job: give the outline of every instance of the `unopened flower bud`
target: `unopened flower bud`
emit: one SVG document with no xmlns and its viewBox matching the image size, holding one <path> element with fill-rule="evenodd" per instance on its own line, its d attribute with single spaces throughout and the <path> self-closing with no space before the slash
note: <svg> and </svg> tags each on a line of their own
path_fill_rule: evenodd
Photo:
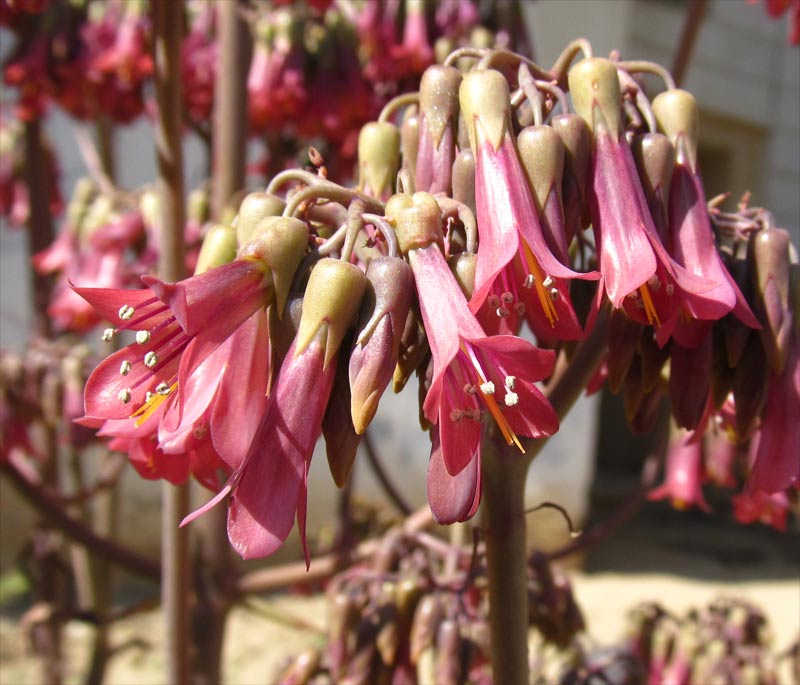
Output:
<svg viewBox="0 0 800 685">
<path fill-rule="evenodd" d="M 367 195 L 381 199 L 388 197 L 393 191 L 395 178 L 400 167 L 400 148 L 401 140 L 399 128 L 390 122 L 370 122 L 361 129 L 358 141 L 358 153 L 359 189 Z"/>
<path fill-rule="evenodd" d="M 564 146 L 564 171 L 562 185 L 562 194 L 567 242 L 571 242 L 574 235 L 589 224 L 587 196 L 592 149 L 591 133 L 585 121 L 578 114 L 569 113 L 554 116 L 549 123 L 561 139 Z"/>
<path fill-rule="evenodd" d="M 285 202 L 277 196 L 263 192 L 251 192 L 244 197 L 240 205 L 238 213 L 232 223 L 236 231 L 238 245 L 242 246 L 251 241 L 256 236 L 256 228 L 265 217 L 277 217 L 281 215 L 285 207 Z"/>
<path fill-rule="evenodd" d="M 472 296 L 474 288 L 475 277 L 477 262 L 477 254 L 463 252 L 448 259 L 448 264 L 466 299 L 469 300 Z"/>
<path fill-rule="evenodd" d="M 667 135 L 678 151 L 680 163 L 688 164 L 692 170 L 696 170 L 697 162 L 697 151 L 699 136 L 699 110 L 695 97 L 687 91 L 680 89 L 672 89 L 659 94 L 652 100 L 652 106 L 660 131 Z"/>
<path fill-rule="evenodd" d="M 366 272 L 367 283 L 358 337 L 349 362 L 350 411 L 355 432 L 362 435 L 377 411 L 379 400 L 392 377 L 397 360 L 402 336 L 409 310 L 413 288 L 413 279 L 410 268 L 406 262 L 398 258 L 382 257 L 371 261 Z"/>
<path fill-rule="evenodd" d="M 453 199 L 467 206 L 475 215 L 476 211 L 475 190 L 475 180 L 476 166 L 474 156 L 470 148 L 464 148 L 459 152 L 454 161 L 452 172 L 452 183 Z"/>
<path fill-rule="evenodd" d="M 159 193 L 151 188 L 147 188 L 142 194 L 139 199 L 139 209 L 142 215 L 145 226 L 150 228 L 157 227 L 161 221 L 161 201 Z"/>
<path fill-rule="evenodd" d="M 459 88 L 462 78 L 461 72 L 453 67 L 436 64 L 425 70 L 420 81 L 420 112 L 429 130 L 436 147 L 440 144 L 444 132 L 448 125 L 452 126 L 459 106 Z"/>
<path fill-rule="evenodd" d="M 386 216 L 393 220 L 398 241 L 398 247 L 404 254 L 410 250 L 424 248 L 432 243 L 443 244 L 442 221 L 442 215 L 439 205 L 432 194 L 420 192 L 413 195 L 397 194 L 390 198 L 386 205 Z"/>
<path fill-rule="evenodd" d="M 667 137 L 662 134 L 649 133 L 634 138 L 632 148 L 642 186 L 649 201 L 658 195 L 660 203 L 665 203 L 669 195 L 669 186 L 675 163 L 675 150 Z"/>
<path fill-rule="evenodd" d="M 557 132 L 550 126 L 541 125 L 528 127 L 521 131 L 517 140 L 520 158 L 529 181 L 538 209 L 541 213 L 553 188 L 560 188 L 564 167 L 564 147 L 561 139 Z"/>
<path fill-rule="evenodd" d="M 488 69 L 468 73 L 464 75 L 459 92 L 460 105 L 466 125 L 473 154 L 476 153 L 479 138 L 488 141 L 495 151 L 499 148 L 505 134 L 509 130 L 510 96 L 508 84 L 505 78 L 499 71 Z"/>
<path fill-rule="evenodd" d="M 769 374 L 769 367 L 765 358 L 761 338 L 752 331 L 749 337 L 739 362 L 734 370 L 732 389 L 735 403 L 736 433 L 739 440 L 744 440 L 751 435 L 766 403 Z"/>
<path fill-rule="evenodd" d="M 408 171 L 410 178 L 414 179 L 416 175 L 416 167 L 420 133 L 420 119 L 418 109 L 414 104 L 406 108 L 400 129 L 401 145 L 402 168 Z"/>
<path fill-rule="evenodd" d="M 783 372 L 789 349 L 789 342 L 792 325 L 792 315 L 790 297 L 790 254 L 791 242 L 788 232 L 782 229 L 773 228 L 760 231 L 752 241 L 753 261 L 755 268 L 755 283 L 756 297 L 762 328 L 760 332 L 765 351 L 771 367 L 778 374 Z"/>
<path fill-rule="evenodd" d="M 233 261 L 236 256 L 237 246 L 236 231 L 229 225 L 218 224 L 211 227 L 204 238 L 200 251 L 194 274 L 198 275 L 208 270 Z"/>
<path fill-rule="evenodd" d="M 279 319 L 283 312 L 295 272 L 306 252 L 308 244 L 308 227 L 302 220 L 290 217 L 267 217 L 256 224 L 253 232 L 254 238 L 239 249 L 239 257 L 255 257 L 266 263 L 271 270 L 275 293 L 275 305 Z"/>
<path fill-rule="evenodd" d="M 405 386 L 408 380 L 413 374 L 429 353 L 427 339 L 417 311 L 412 306 L 406 319 L 398 355 L 398 361 L 393 376 L 393 391 L 398 394 Z"/>
<path fill-rule="evenodd" d="M 376 646 L 380 655 L 381 659 L 386 666 L 393 666 L 396 660 L 398 650 L 401 640 L 401 636 L 398 628 L 397 617 L 397 609 L 394 604 L 388 603 L 380 606 L 380 614 L 384 621 L 375 639 Z"/>
<path fill-rule="evenodd" d="M 191 191 L 187 199 L 187 205 L 186 209 L 187 215 L 187 219 L 194 221 L 199 225 L 206 223 L 209 219 L 210 211 L 210 204 L 207 190 L 198 188 Z"/>
<path fill-rule="evenodd" d="M 568 74 L 569 89 L 575 110 L 586 122 L 593 133 L 597 134 L 599 126 L 607 131 L 617 140 L 623 133 L 620 83 L 616 65 L 608 59 L 600 58 L 588 58 L 579 62 L 571 68 Z"/>
<path fill-rule="evenodd" d="M 334 259 L 327 258 L 319 261 L 314 268 L 308 281 L 301 320 L 296 341 L 296 355 L 301 353 L 316 336 L 319 330 L 325 325 L 325 355 L 324 366 L 327 366 L 338 350 L 343 339 L 354 321 L 359 309 L 366 284 L 365 275 L 357 266 Z"/>
<path fill-rule="evenodd" d="M 350 657 L 351 640 L 359 620 L 360 616 L 354 601 L 347 593 L 339 591 L 327 604 L 327 652 L 330 671 L 335 681 L 340 680 Z"/>
</svg>

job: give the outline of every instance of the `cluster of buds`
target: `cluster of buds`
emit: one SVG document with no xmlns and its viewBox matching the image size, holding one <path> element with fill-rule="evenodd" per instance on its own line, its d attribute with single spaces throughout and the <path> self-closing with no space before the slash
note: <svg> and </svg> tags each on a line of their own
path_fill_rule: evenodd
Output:
<svg viewBox="0 0 800 685">
<path fill-rule="evenodd" d="M 678 434 L 668 455 L 666 482 L 650 494 L 653 499 L 667 498 L 680 508 L 694 505 L 709 510 L 700 486 L 706 481 L 723 488 L 746 488 L 732 498 L 734 518 L 743 523 L 760 522 L 785 531 L 788 515 L 797 499 L 800 443 L 794 424 L 800 399 L 800 270 L 797 254 L 787 231 L 776 227 L 772 214 L 761 208 L 749 208 L 745 197 L 735 212 L 723 212 L 712 202 L 711 217 L 722 242 L 722 252 L 732 274 L 750 296 L 761 325 L 756 331 L 728 317 L 714 334 L 710 367 L 707 359 L 702 368 L 709 377 L 709 396 L 698 431 Z M 697 366 L 685 369 L 687 374 L 697 374 Z M 706 423 L 710 424 L 705 441 L 703 434 Z M 671 374 L 677 373 L 673 356 Z"/>
<path fill-rule="evenodd" d="M 42 437 L 36 426 L 44 425 L 56 431 L 61 444 L 80 449 L 94 440 L 93 433 L 72 422 L 83 415 L 83 387 L 91 369 L 96 362 L 86 344 L 71 345 L 62 340 L 54 341 L 35 339 L 22 355 L 0 348 L 0 462 L 30 455 L 36 460 L 46 459 L 47 447 L 41 444 Z"/>
<path fill-rule="evenodd" d="M 82 178 L 76 184 L 57 238 L 51 245 L 33 256 L 33 266 L 41 275 L 54 275 L 56 279 L 47 313 L 56 328 L 61 331 L 86 332 L 102 321 L 99 313 L 73 290 L 73 286 L 97 288 L 117 288 L 130 287 L 136 283 L 140 275 L 151 272 L 158 262 L 159 228 L 159 195 L 150 187 L 130 194 L 101 186 L 89 178 Z M 206 190 L 196 190 L 189 197 L 185 235 L 187 267 L 193 268 L 197 259 L 202 234 L 208 218 L 208 200 Z"/>
<path fill-rule="evenodd" d="M 780 670 L 778 656 L 773 652 L 767 618 L 760 609 L 745 600 L 722 598 L 710 603 L 706 608 L 689 610 L 683 619 L 670 614 L 657 604 L 644 604 L 634 608 L 629 615 L 627 647 L 633 657 L 640 661 L 645 668 L 646 682 L 685 685 L 692 683 L 757 683 L 761 685 L 776 685 L 787 680 Z"/>
<path fill-rule="evenodd" d="M 795 416 L 799 405 L 788 242 L 783 241 L 785 274 L 761 275 L 760 324 L 742 293 L 752 294 L 746 279 L 738 286 L 716 245 L 697 166 L 697 106 L 691 94 L 673 87 L 669 74 L 656 65 L 588 57 L 571 65 L 581 51 L 591 56 L 591 46 L 575 40 L 549 71 L 507 50 L 462 48 L 424 72 L 419 93 L 395 97 L 358 135 L 358 187 L 349 189 L 330 180 L 319 152 L 310 156 L 317 171 L 286 170 L 243 199 L 233 223 L 216 227 L 207 236 L 193 277 L 172 285 L 145 276 L 146 291 L 76 288 L 113 326 L 103 334 L 108 340 L 122 330 L 134 331 L 136 340 L 104 361 L 86 384 L 86 423 L 113 437 L 117 446 L 147 451 L 152 477 L 185 478 L 191 471 L 219 494 L 188 520 L 227 498 L 229 539 L 243 557 L 267 556 L 282 544 L 297 518 L 304 547 L 309 463 L 318 437 L 324 435 L 332 478 L 339 487 L 348 479 L 357 447 L 390 380 L 397 392 L 415 372 L 420 379 L 421 423 L 432 434 L 427 489 L 433 516 L 443 524 L 472 518 L 481 498 L 481 440 L 486 426 L 510 448 L 524 452 L 524 438 L 544 438 L 558 431 L 558 416 L 536 383 L 551 377 L 557 353 L 567 358 L 575 342 L 587 339 L 601 310 L 613 309 L 604 378 L 631 397 L 633 423 L 662 392 L 670 393 L 677 423 L 696 429 L 723 399 L 711 363 L 721 354 L 735 374 L 750 362 L 740 341 L 773 342 L 768 356 L 785 404 L 774 415 Z M 760 444 L 790 486 L 797 478 L 800 450 L 779 453 L 786 425 Z M 668 88 L 650 103 L 634 76 L 640 70 L 661 74 Z M 757 253 L 770 232 L 745 232 Z M 518 335 L 524 323 L 534 332 L 536 346 Z M 209 467 L 229 474 L 222 487 Z"/>
<path fill-rule="evenodd" d="M 413 535 L 390 529 L 369 563 L 357 565 L 333 578 L 326 589 L 328 624 L 325 647 L 311 647 L 287 660 L 273 680 L 284 685 L 393 682 L 489 685 L 491 681 L 488 604 L 485 561 L 481 543 L 471 552 L 423 533 Z M 584 623 L 567 580 L 545 562 L 529 566 L 530 637 L 542 649 L 564 651 L 575 643 Z"/>
</svg>

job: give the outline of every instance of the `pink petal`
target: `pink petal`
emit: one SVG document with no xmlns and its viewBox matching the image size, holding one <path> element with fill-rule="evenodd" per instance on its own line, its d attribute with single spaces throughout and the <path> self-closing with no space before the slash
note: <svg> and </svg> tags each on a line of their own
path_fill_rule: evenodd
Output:
<svg viewBox="0 0 800 685">
<path fill-rule="evenodd" d="M 448 524 L 469 519 L 474 515 L 480 502 L 481 488 L 481 470 L 480 450 L 475 454 L 466 467 L 454 476 L 449 473 L 445 465 L 437 431 L 433 429 L 432 434 L 432 447 L 427 478 L 427 494 L 430 507 L 436 521 L 441 524 Z"/>
</svg>

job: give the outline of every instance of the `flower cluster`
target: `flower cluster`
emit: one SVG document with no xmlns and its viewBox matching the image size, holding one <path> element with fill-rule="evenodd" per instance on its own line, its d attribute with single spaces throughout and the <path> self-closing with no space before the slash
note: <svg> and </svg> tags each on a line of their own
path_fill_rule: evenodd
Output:
<svg viewBox="0 0 800 685">
<path fill-rule="evenodd" d="M 188 520 L 227 500 L 229 539 L 243 558 L 269 555 L 281 545 L 297 520 L 308 563 L 305 529 L 309 466 L 316 440 L 323 435 L 332 477 L 339 487 L 347 481 L 359 442 L 391 380 L 397 392 L 415 372 L 420 380 L 420 421 L 432 436 L 427 488 L 432 513 L 442 524 L 466 520 L 475 514 L 481 498 L 482 440 L 494 439 L 522 458 L 528 439 L 544 439 L 558 431 L 559 417 L 538 384 L 552 377 L 558 355 L 565 364 L 576 344 L 609 345 L 604 369 L 595 380 L 623 390 L 633 425 L 644 425 L 656 399 L 669 393 L 675 421 L 699 435 L 733 386 L 740 440 L 760 426 L 762 437 L 749 486 L 770 493 L 796 483 L 799 457 L 786 422 L 798 409 L 793 261 L 785 233 L 764 227 L 735 231 L 719 250 L 697 168 L 697 105 L 658 66 L 594 58 L 586 42 L 572 43 L 549 72 L 506 49 L 461 49 L 423 73 L 419 93 L 395 97 L 359 134 L 357 187 L 334 184 L 317 151 L 310 156 L 318 171 L 286 170 L 273 177 L 266 189 L 245 195 L 232 222 L 207 233 L 194 276 L 175 284 L 144 276 L 145 290 L 76 288 L 111 324 L 103 339 L 131 330 L 135 340 L 103 361 L 87 382 L 85 422 L 136 457 L 141 473 L 180 482 L 192 473 L 218 494 Z M 754 373 L 747 345 L 764 349 L 771 371 L 763 404 L 750 406 L 736 385 Z M 667 89 L 650 102 L 632 76 L 643 68 L 663 74 Z M 610 309 L 609 341 L 593 336 L 595 322 Z M 692 488 L 672 495 L 683 502 L 702 501 Z M 752 253 L 750 270 L 736 267 L 741 249 Z M 675 460 L 696 469 L 701 460 L 693 453 Z M 519 336 L 524 324 L 530 328 L 536 343 Z"/>
<path fill-rule="evenodd" d="M 772 651 L 767 617 L 759 608 L 743 600 L 720 598 L 699 609 L 692 609 L 683 617 L 674 616 L 657 604 L 642 604 L 629 612 L 628 626 L 629 640 L 628 649 L 631 656 L 643 666 L 644 672 L 638 682 L 687 684 L 694 683 L 729 682 L 755 682 L 773 685 L 783 681 L 778 664 L 780 657 Z"/>
</svg>

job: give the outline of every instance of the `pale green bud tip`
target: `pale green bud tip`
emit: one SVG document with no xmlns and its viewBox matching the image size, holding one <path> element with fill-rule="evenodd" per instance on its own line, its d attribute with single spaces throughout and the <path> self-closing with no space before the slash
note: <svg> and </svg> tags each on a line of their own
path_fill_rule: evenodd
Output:
<svg viewBox="0 0 800 685">
<path fill-rule="evenodd" d="M 377 197 L 381 196 L 385 193 L 390 192 L 400 164 L 400 132 L 397 126 L 389 122 L 370 122 L 361 129 L 358 142 L 359 174 L 359 187 Z"/>
<path fill-rule="evenodd" d="M 211 227 L 204 238 L 194 273 L 198 275 L 216 267 L 229 263 L 235 259 L 237 249 L 236 232 L 231 226 L 219 224 Z"/>
<path fill-rule="evenodd" d="M 404 254 L 410 250 L 426 247 L 432 243 L 443 244 L 441 209 L 433 195 L 423 192 L 417 192 L 413 196 L 406 194 L 397 194 L 390 198 L 386 205 L 386 216 L 393 221 L 400 249 Z"/>
<path fill-rule="evenodd" d="M 305 294 L 301 319 L 296 341 L 295 355 L 304 351 L 315 337 L 324 324 L 327 329 L 325 335 L 325 366 L 334 357 L 347 331 L 354 322 L 359 311 L 366 284 L 366 278 L 363 272 L 355 265 L 338 260 L 327 258 L 319 261 L 310 275 Z"/>
<path fill-rule="evenodd" d="M 618 137 L 622 134 L 621 90 L 616 66 L 610 60 L 602 58 L 586 58 L 571 68 L 568 75 L 569 89 L 575 110 L 586 122 L 595 134 L 598 124 L 604 125 L 613 136 Z"/>
<path fill-rule="evenodd" d="M 525 169 L 539 209 L 543 208 L 554 185 L 559 187 L 563 176 L 564 168 L 564 146 L 560 137 L 552 127 L 543 125 L 524 128 L 518 136 L 518 146 L 520 159 Z"/>
<path fill-rule="evenodd" d="M 652 196 L 660 188 L 662 192 L 662 197 L 666 200 L 675 162 L 675 150 L 669 139 L 662 134 L 653 134 L 650 133 L 635 137 L 632 147 L 643 186 L 648 196 Z"/>
<path fill-rule="evenodd" d="M 289 217 L 268 217 L 261 220 L 255 227 L 254 233 L 256 237 L 240 249 L 239 256 L 257 258 L 267 264 L 271 271 L 275 290 L 276 310 L 280 319 L 283 312 L 295 272 L 308 248 L 308 226 L 300 219 Z"/>
<path fill-rule="evenodd" d="M 660 131 L 667 135 L 674 145 L 678 146 L 678 140 L 682 138 L 686 146 L 686 151 L 690 157 L 689 162 L 694 167 L 696 163 L 697 149 L 699 137 L 699 112 L 696 100 L 692 94 L 679 88 L 661 93 L 653 99 L 652 106 Z"/>
<path fill-rule="evenodd" d="M 465 252 L 449 258 L 449 265 L 451 270 L 463 293 L 467 300 L 471 299 L 474 289 L 475 276 L 477 263 L 477 255 Z"/>
<path fill-rule="evenodd" d="M 257 235 L 256 228 L 264 218 L 280 216 L 285 208 L 285 202 L 279 197 L 263 192 L 252 192 L 245 196 L 240 205 L 238 213 L 232 224 L 236 230 L 238 245 L 242 246 L 254 239 Z"/>
<path fill-rule="evenodd" d="M 475 153 L 479 144 L 485 141 L 489 142 L 495 150 L 499 147 L 508 128 L 507 124 L 510 110 L 510 96 L 508 84 L 505 78 L 499 71 L 490 69 L 486 70 L 470 72 L 463 77 L 459 91 L 460 104 L 469 135 L 470 145 Z"/>
<path fill-rule="evenodd" d="M 435 145 L 438 146 L 448 123 L 453 121 L 459 105 L 459 88 L 462 78 L 461 72 L 453 67 L 438 65 L 433 65 L 424 71 L 420 85 L 420 111 L 424 115 Z"/>
</svg>

